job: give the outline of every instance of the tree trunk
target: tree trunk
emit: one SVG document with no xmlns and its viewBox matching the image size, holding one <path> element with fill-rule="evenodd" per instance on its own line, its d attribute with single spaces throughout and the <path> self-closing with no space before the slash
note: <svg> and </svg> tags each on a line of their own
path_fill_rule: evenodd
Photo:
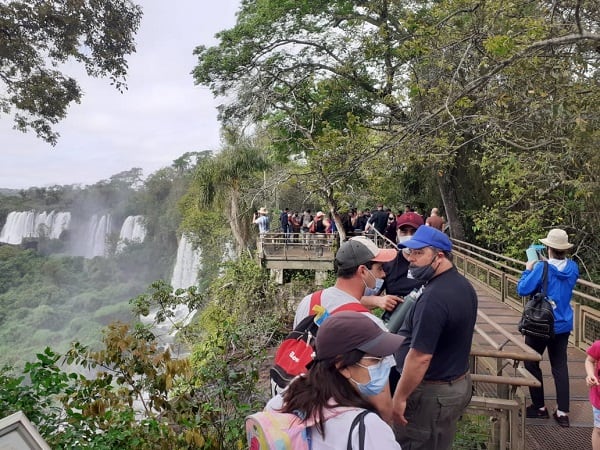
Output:
<svg viewBox="0 0 600 450">
<path fill-rule="evenodd" d="M 440 176 L 439 172 L 436 178 L 439 190 L 446 214 L 447 223 L 449 227 L 449 233 L 451 237 L 461 240 L 464 240 L 465 234 L 461 220 L 459 218 L 459 208 L 458 206 L 456 190 L 452 181 L 451 171 L 444 171 Z"/>
<path fill-rule="evenodd" d="M 230 227 L 236 243 L 236 251 L 239 256 L 247 246 L 247 233 L 245 233 L 244 218 L 239 216 L 239 199 L 240 195 L 238 191 L 233 188 L 230 192 L 230 214 L 229 218 L 230 222 Z"/>
<path fill-rule="evenodd" d="M 327 205 L 337 229 L 338 234 L 340 243 L 344 242 L 346 239 L 345 229 L 344 228 L 339 215 L 337 212 L 338 208 L 337 207 L 337 203 L 333 196 L 333 192 L 326 192 L 325 194 Z"/>
</svg>

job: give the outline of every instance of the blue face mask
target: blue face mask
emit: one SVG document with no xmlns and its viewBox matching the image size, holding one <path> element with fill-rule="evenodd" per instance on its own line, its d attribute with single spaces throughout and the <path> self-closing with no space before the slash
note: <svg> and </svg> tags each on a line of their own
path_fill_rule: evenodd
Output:
<svg viewBox="0 0 600 450">
<path fill-rule="evenodd" d="M 357 363 L 357 365 L 368 370 L 370 378 L 369 382 L 365 384 L 357 382 L 352 378 L 349 379 L 356 384 L 360 393 L 366 396 L 374 396 L 380 394 L 385 387 L 388 381 L 391 368 L 390 364 L 386 359 L 382 359 L 378 364 L 370 366 L 364 366 Z"/>
<path fill-rule="evenodd" d="M 363 281 L 365 285 L 365 289 L 363 295 L 364 296 L 378 295 L 382 288 L 384 281 L 383 279 L 375 277 L 370 270 L 368 270 L 369 274 L 375 279 L 375 287 L 371 288 Z"/>
<path fill-rule="evenodd" d="M 375 278 L 375 287 L 373 288 L 368 287 L 365 283 L 365 288 L 363 296 L 367 296 L 378 295 L 382 288 L 384 281 L 383 279 L 379 278 Z"/>
</svg>

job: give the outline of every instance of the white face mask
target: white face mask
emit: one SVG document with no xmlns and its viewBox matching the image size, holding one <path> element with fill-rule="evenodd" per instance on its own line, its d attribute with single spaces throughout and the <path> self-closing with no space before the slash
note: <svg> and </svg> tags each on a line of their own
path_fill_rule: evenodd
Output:
<svg viewBox="0 0 600 450">
<path fill-rule="evenodd" d="M 410 235 L 406 235 L 402 236 L 399 236 L 397 240 L 398 240 L 398 243 L 402 243 L 406 241 L 411 239 L 413 237 Z"/>
</svg>

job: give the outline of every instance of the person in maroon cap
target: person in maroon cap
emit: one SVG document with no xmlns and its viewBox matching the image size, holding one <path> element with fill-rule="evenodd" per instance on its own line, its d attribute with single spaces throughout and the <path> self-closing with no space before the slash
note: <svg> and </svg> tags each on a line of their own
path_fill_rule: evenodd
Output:
<svg viewBox="0 0 600 450">
<path fill-rule="evenodd" d="M 327 317 L 319 329 L 315 343 L 316 355 L 315 360 L 308 373 L 295 379 L 283 393 L 274 397 L 267 405 L 267 409 L 294 414 L 317 423 L 309 429 L 311 450 L 319 450 L 349 448 L 369 450 L 400 450 L 400 446 L 396 441 L 391 427 L 380 417 L 372 400 L 385 390 L 391 366 L 386 358 L 398 349 L 404 338 L 383 330 L 365 314 L 343 311 Z M 354 421 L 365 411 L 370 412 L 363 416 L 364 428 L 362 434 L 359 426 L 352 426 Z"/>
<path fill-rule="evenodd" d="M 388 312 L 393 311 L 397 304 L 402 301 L 402 298 L 416 288 L 418 289 L 423 283 L 407 276 L 409 263 L 405 256 L 402 252 L 398 252 L 397 256 L 391 261 L 383 264 L 383 269 L 386 275 L 382 285 L 375 293 L 371 290 L 366 290 L 365 294 L 361 300 L 362 304 L 371 309 L 378 307 Z M 422 217 L 418 214 L 414 212 L 405 212 L 397 218 L 398 236 L 398 246 L 402 248 L 402 242 L 410 238 L 415 233 L 418 228 L 424 224 Z M 378 295 L 383 291 L 386 295 Z"/>
</svg>

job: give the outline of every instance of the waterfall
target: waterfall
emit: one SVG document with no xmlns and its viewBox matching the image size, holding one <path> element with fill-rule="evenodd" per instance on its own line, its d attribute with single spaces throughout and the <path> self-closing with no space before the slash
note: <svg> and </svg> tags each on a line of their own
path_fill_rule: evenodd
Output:
<svg viewBox="0 0 600 450">
<path fill-rule="evenodd" d="M 97 256 L 105 256 L 106 252 L 106 240 L 111 232 L 111 218 L 110 214 L 106 214 L 99 217 L 98 215 L 94 214 L 90 219 L 87 229 L 87 234 L 86 238 L 87 246 L 84 257 L 91 258 Z"/>
<path fill-rule="evenodd" d="M 144 241 L 146 233 L 146 229 L 143 221 L 144 217 L 140 215 L 128 216 L 123 223 L 121 229 L 117 246 L 117 253 L 124 249 L 128 242 L 136 242 L 140 243 Z"/>
<path fill-rule="evenodd" d="M 185 235 L 182 235 L 178 248 L 176 260 L 171 281 L 172 288 L 187 288 L 190 286 L 197 284 L 198 271 L 200 267 L 200 258 L 201 254 L 200 249 L 195 250 L 190 242 Z"/>
<path fill-rule="evenodd" d="M 201 267 L 200 262 L 201 251 L 194 249 L 192 243 L 183 234 L 179 242 L 175 265 L 172 274 L 171 284 L 174 289 L 183 288 L 184 289 L 197 284 L 198 269 Z M 177 357 L 182 357 L 187 354 L 188 350 L 175 342 L 175 336 L 178 330 L 173 326 L 174 322 L 185 326 L 193 317 L 195 311 L 191 312 L 186 305 L 179 305 L 171 310 L 174 315 L 161 324 L 155 324 L 153 331 L 162 345 L 169 347 L 173 355 Z M 155 322 L 157 310 L 153 308 L 148 315 L 140 318 L 143 324 L 150 324 Z"/>
<path fill-rule="evenodd" d="M 44 212 L 38 213 L 34 211 L 26 211 L 22 212 L 14 211 L 8 214 L 6 222 L 0 233 L 0 242 L 16 245 L 21 244 L 24 238 L 37 237 L 44 236 L 51 239 L 58 239 L 63 231 L 68 229 L 71 221 L 71 214 L 68 212 L 58 212 L 52 211 L 49 213 Z"/>
</svg>

